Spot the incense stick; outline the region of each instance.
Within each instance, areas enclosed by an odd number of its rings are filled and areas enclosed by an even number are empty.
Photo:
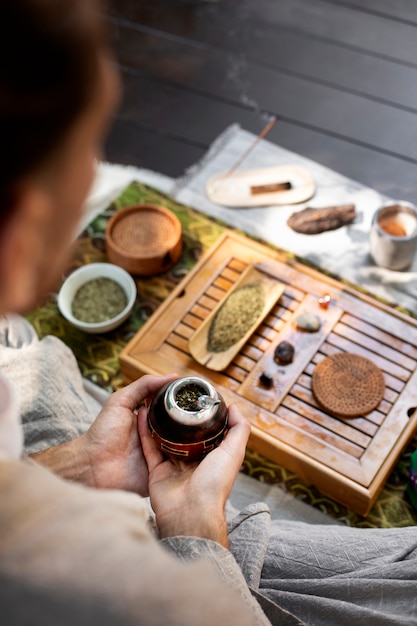
[[[239,166],[248,155],[255,147],[269,132],[278,121],[278,117],[273,117],[271,121],[267,125],[255,139],[249,147],[239,158],[236,162],[221,178],[223,179],[231,175]]]

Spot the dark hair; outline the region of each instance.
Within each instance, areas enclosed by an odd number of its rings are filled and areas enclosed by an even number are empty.
[[[0,218],[4,215],[13,198],[17,183],[28,173],[34,171],[51,156],[71,126],[91,99],[98,79],[98,67],[100,52],[107,47],[107,40],[96,0],[0,0],[0,147],[2,154],[0,172]]]

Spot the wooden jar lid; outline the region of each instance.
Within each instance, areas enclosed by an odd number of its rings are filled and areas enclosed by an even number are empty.
[[[166,271],[180,259],[182,248],[182,231],[180,221],[173,212],[159,205],[149,204],[139,204],[118,210],[108,223],[106,231],[106,244],[109,261],[122,267],[130,273],[145,276],[155,275]]]
[[[383,398],[385,387],[384,377],[380,369],[371,361],[358,355],[350,353],[341,353],[325,358],[316,365],[312,378],[312,390],[316,399],[323,408],[334,415],[342,417],[355,417],[367,414],[377,407]]]

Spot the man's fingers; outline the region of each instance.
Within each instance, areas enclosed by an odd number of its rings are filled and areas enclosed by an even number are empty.
[[[145,407],[141,407],[138,412],[138,429],[143,453],[148,466],[148,471],[150,472],[159,464],[164,461],[164,457],[161,451],[160,451],[149,430],[147,416],[147,411]]]
[[[221,445],[223,447],[236,459],[236,466],[240,467],[240,466],[243,461],[244,455],[251,430],[250,423],[240,413],[237,407],[233,404],[228,407],[228,422],[229,430]]]
[[[120,404],[123,401],[123,405],[133,411],[147,398],[155,393],[164,385],[177,378],[177,374],[169,374],[164,376],[159,376],[145,375],[128,385],[123,389],[113,394],[108,402]]]

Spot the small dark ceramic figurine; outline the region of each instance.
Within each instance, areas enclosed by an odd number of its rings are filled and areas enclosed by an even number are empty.
[[[221,443],[227,427],[227,407],[222,397],[209,382],[201,378],[189,376],[177,379],[161,388],[151,402],[148,413],[148,422],[150,431],[162,452],[169,457],[186,461],[199,461],[209,452]]]

